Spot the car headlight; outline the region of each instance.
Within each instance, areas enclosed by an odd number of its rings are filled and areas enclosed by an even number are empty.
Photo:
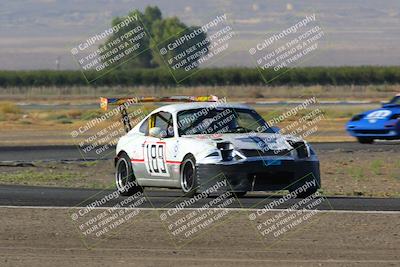
[[[306,158],[310,157],[311,153],[309,145],[306,142],[302,141],[298,141],[288,140],[288,142],[295,150],[296,151],[299,158]]]

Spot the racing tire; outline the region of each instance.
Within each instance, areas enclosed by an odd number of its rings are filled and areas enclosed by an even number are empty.
[[[311,187],[307,189],[307,190],[297,194],[296,197],[297,198],[306,198],[317,192],[318,188],[316,187]],[[290,189],[289,192],[291,193],[295,191],[296,191],[297,188],[293,188],[295,189]]]
[[[358,142],[362,144],[370,144],[374,143],[374,139],[365,137],[357,137]]]
[[[130,196],[138,192],[143,192],[143,190],[137,183],[129,156],[125,153],[122,153],[116,163],[115,168],[115,180],[117,189],[121,196]]]
[[[198,185],[197,180],[197,173],[196,162],[195,158],[191,155],[187,155],[184,159],[181,165],[180,178],[181,189],[186,197],[193,197],[196,193]]]

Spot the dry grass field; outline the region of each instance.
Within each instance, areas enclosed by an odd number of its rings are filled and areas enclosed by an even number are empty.
[[[0,145],[53,144],[72,144],[80,140],[70,138],[70,132],[93,119],[101,116],[104,112],[94,107],[100,96],[124,97],[129,96],[207,95],[213,94],[232,102],[281,101],[303,101],[314,96],[317,101],[372,101],[377,104],[354,105],[313,105],[277,125],[283,128],[303,115],[314,109],[320,109],[325,117],[317,123],[318,130],[306,139],[310,141],[353,141],[344,131],[344,125],[351,116],[367,109],[378,107],[380,101],[386,101],[396,93],[400,91],[400,85],[381,85],[379,86],[302,86],[284,87],[251,86],[243,87],[236,86],[226,87],[178,87],[168,88],[146,87],[71,87],[61,88],[43,87],[21,88],[0,88]],[[294,107],[283,104],[278,106],[255,106],[258,112],[266,119],[282,114]],[[146,104],[139,107],[146,113],[154,109],[156,105]],[[26,104],[41,105],[35,109],[34,107],[26,108]],[[91,105],[92,108],[80,108],[79,105]],[[114,118],[115,122],[120,118]],[[88,136],[80,136],[84,138]]]
[[[153,266],[241,266],[249,265],[254,266],[398,266],[400,262],[399,249],[399,213],[378,214],[369,213],[334,213],[324,212],[318,213],[291,232],[284,235],[271,244],[270,240],[262,237],[248,219],[248,210],[229,212],[229,218],[212,229],[208,229],[182,247],[177,247],[166,231],[156,210],[141,211],[139,216],[120,226],[115,230],[89,243],[90,249],[85,246],[88,242],[70,218],[71,209],[25,208],[0,208],[0,215],[3,219],[0,228],[0,265],[5,266]],[[266,220],[276,213],[271,211],[262,216],[260,220]]]

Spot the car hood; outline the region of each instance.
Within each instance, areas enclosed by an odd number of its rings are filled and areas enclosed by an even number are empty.
[[[200,135],[185,136],[182,138],[186,138],[199,140],[203,140],[203,142],[211,143],[228,142],[232,143],[235,148],[240,149],[259,150],[265,148],[267,145],[269,150],[291,150],[293,147],[286,140],[294,140],[299,141],[299,139],[291,136],[286,136],[277,134],[265,133],[228,133],[226,134]]]
[[[399,114],[400,112],[400,107],[398,106],[388,106],[368,111],[361,113],[364,115],[363,120],[366,120],[370,122],[375,122],[379,120],[387,120],[392,116],[395,114]]]

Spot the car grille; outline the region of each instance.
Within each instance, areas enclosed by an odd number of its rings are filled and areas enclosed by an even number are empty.
[[[273,156],[285,156],[285,155],[289,156],[290,154],[290,150],[266,150],[248,149],[241,149],[242,154],[247,157],[254,157]]]
[[[257,191],[260,190],[264,190],[266,186],[272,189],[272,188],[275,190],[279,190],[284,189],[287,185],[291,183],[295,180],[294,177],[295,177],[293,172],[281,171],[270,173],[272,172],[260,172],[249,174],[249,178],[251,179],[255,179],[254,182],[254,186],[253,190]]]
[[[355,133],[364,134],[387,134],[391,131],[389,130],[354,130]]]

